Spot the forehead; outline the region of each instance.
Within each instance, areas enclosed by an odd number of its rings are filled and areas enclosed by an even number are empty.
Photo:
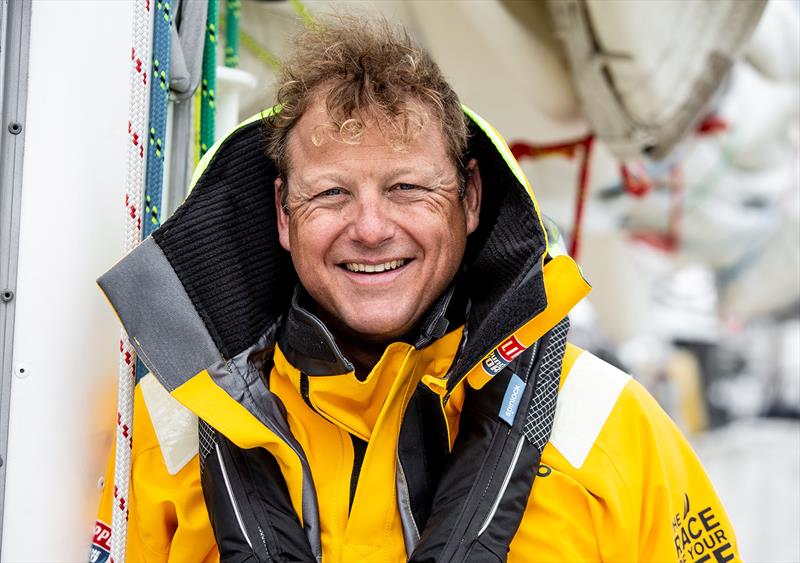
[[[346,126],[341,133],[328,114],[323,98],[318,95],[289,133],[287,147],[290,172],[300,172],[333,167],[340,169],[356,168],[361,173],[366,168],[390,170],[396,167],[416,167],[444,173],[454,167],[446,147],[446,142],[439,122],[430,118],[428,112],[418,103],[412,108],[423,117],[423,125],[412,124],[410,137],[403,143],[397,138],[391,123],[369,119],[365,121],[365,128],[357,138],[352,138]]]

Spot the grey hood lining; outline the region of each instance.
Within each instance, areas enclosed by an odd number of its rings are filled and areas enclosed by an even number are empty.
[[[114,307],[137,353],[147,367],[165,387],[170,392],[207,367],[221,360],[222,356],[172,267],[159,247],[152,238],[147,238],[114,268],[98,279],[98,284]]]

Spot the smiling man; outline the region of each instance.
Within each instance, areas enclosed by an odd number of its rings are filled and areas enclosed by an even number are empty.
[[[481,118],[463,106],[430,57],[398,29],[344,19],[320,24],[300,35],[281,76],[277,107],[245,122],[216,144],[199,165],[191,196],[169,221],[99,280],[149,370],[136,389],[128,548],[129,561],[228,561],[729,561],[738,558],[731,526],[699,462],[680,433],[647,392],[625,373],[566,343],[569,311],[589,290],[573,260],[550,251],[531,188],[501,137]],[[114,498],[110,472],[97,529],[105,530]]]

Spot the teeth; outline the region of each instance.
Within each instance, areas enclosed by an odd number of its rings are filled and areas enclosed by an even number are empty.
[[[402,259],[400,260],[394,260],[380,264],[347,263],[345,265],[346,269],[353,272],[378,273],[395,269],[404,265],[406,261]]]

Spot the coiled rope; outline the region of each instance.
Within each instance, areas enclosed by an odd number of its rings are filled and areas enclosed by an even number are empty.
[[[125,200],[126,214],[124,248],[125,254],[133,250],[140,240],[141,226],[141,207],[145,180],[146,124],[148,74],[150,57],[150,39],[151,19],[150,0],[135,0],[133,7],[133,19],[128,130],[129,134]],[[124,563],[125,559],[130,480],[133,415],[133,397],[135,381],[135,352],[123,328],[120,339],[120,371],[119,378],[114,481],[114,500],[112,513],[111,562]]]
[[[201,88],[200,131],[200,147],[199,154],[201,158],[214,143],[215,129],[216,67],[216,49],[217,39],[218,5],[217,0],[208,0],[208,6],[206,36],[204,45]]]

